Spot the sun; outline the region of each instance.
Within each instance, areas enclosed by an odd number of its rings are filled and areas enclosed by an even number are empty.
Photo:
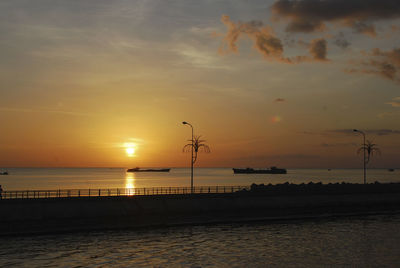
[[[128,156],[132,157],[133,155],[134,157],[135,152],[135,148],[131,147],[125,149]]]
[[[128,157],[134,157],[135,155],[137,145],[133,143],[126,143],[124,144],[125,150],[125,151]]]

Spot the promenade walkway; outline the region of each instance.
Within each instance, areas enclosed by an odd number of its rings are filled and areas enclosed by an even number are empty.
[[[3,191],[2,195],[2,199],[27,199],[50,198],[68,198],[91,197],[125,196],[140,196],[163,195],[175,195],[198,194],[233,193],[243,189],[249,190],[251,186],[201,186],[197,187],[194,187],[192,192],[190,187],[162,187],[140,188],[122,188],[100,189],[69,189],[47,190],[27,190],[7,191]]]

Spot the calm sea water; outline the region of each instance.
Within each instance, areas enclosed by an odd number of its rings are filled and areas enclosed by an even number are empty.
[[[125,168],[7,168],[10,174],[6,176],[0,176],[0,185],[2,185],[4,190],[29,190],[33,189],[37,190],[64,189],[79,189],[118,188],[149,187],[190,186],[190,168],[172,168],[169,173],[127,173]],[[234,186],[238,185],[245,186],[254,183],[274,184],[286,182],[295,183],[321,182],[326,183],[344,182],[363,183],[363,169],[333,169],[329,171],[326,169],[288,169],[288,174],[281,175],[261,174],[234,174],[231,168],[196,168],[195,173],[194,182],[195,186],[212,186],[216,185],[227,186]],[[371,169],[367,171],[367,181],[372,182],[376,181],[383,182],[400,182],[400,169],[390,173],[387,169]]]
[[[143,229],[80,233],[0,238],[0,267],[241,267],[400,267],[400,214],[386,215],[278,222],[240,223],[174,227],[158,229]],[[6,190],[25,189],[95,188],[174,186],[190,186],[190,168],[175,168],[169,173],[126,173],[124,169],[92,168],[9,168],[10,176],[0,176],[0,182]],[[287,175],[234,175],[230,168],[196,168],[195,173],[195,185],[248,185],[252,183],[277,183],[289,181],[295,183],[310,182],[362,182],[363,174],[361,169],[338,169],[329,171],[320,169],[289,169]],[[389,172],[384,169],[368,170],[368,181],[393,182],[400,182],[399,171]]]
[[[38,236],[0,238],[0,267],[400,267],[400,215],[364,217],[266,223],[226,224],[203,226],[192,226],[157,229],[147,229]]]

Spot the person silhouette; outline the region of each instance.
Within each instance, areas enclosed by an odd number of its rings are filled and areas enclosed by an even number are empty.
[[[2,194],[3,190],[1,184],[0,186],[0,201],[2,198]]]

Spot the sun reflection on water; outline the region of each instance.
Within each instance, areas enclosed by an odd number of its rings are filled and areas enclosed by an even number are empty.
[[[135,193],[135,174],[130,172],[128,172],[126,173],[125,182],[125,187],[127,195],[134,195]]]

